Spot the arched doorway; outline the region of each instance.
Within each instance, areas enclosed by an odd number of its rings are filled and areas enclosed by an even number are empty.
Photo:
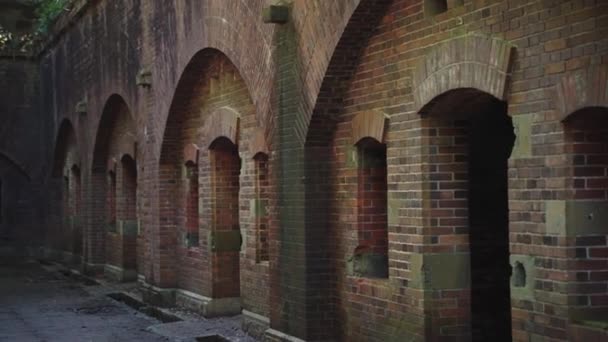
[[[133,122],[134,118],[123,98],[116,94],[109,97],[105,104],[96,137],[91,176],[93,201],[91,223],[89,262],[96,265],[102,264],[105,276],[112,280],[119,281],[133,281],[137,279],[137,248],[139,232],[137,197],[137,134]]]
[[[509,256],[508,162],[514,142],[513,123],[507,112],[507,104],[488,94],[474,88],[462,88],[448,91],[434,98],[423,110],[423,121],[428,177],[427,187],[430,193],[428,225],[435,244],[442,248],[444,255],[452,260],[462,260],[458,267],[448,268],[444,261],[436,263],[434,271],[457,280],[448,282],[431,281],[430,287],[448,291],[456,298],[458,307],[470,307],[470,324],[472,340],[483,341],[492,339],[509,340],[511,335],[510,279],[511,271]]]
[[[60,253],[59,258],[68,263],[80,263],[82,255],[82,215],[80,168],[80,162],[75,131],[69,119],[64,119],[59,128],[55,145],[53,167],[51,175],[50,186],[53,200],[50,202],[52,215],[49,233],[47,237],[47,245],[51,247],[51,254]]]
[[[200,311],[207,316],[233,314],[241,311],[240,255],[242,240],[240,225],[240,208],[244,207],[240,194],[240,152],[241,140],[246,141],[247,135],[241,134],[253,126],[255,110],[246,85],[237,69],[223,52],[213,49],[204,49],[195,54],[186,67],[176,89],[165,127],[159,162],[159,226],[160,242],[163,246],[160,258],[160,272],[155,280],[157,286],[179,289],[176,299],[178,305],[200,301],[201,294],[213,300],[199,304]],[[240,125],[239,120],[241,115],[249,120]],[[214,304],[219,299],[223,304],[219,306]]]

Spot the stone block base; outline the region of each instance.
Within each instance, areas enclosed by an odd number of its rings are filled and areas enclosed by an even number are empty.
[[[242,329],[249,335],[259,340],[263,340],[266,330],[270,329],[269,328],[270,322],[269,318],[246,310],[242,310]]]
[[[264,336],[263,341],[270,342],[305,342],[305,340],[289,335],[286,334],[274,329],[267,329]]]
[[[137,280],[137,274],[136,270],[126,270],[120,267],[114,266],[115,265],[106,264],[104,267],[104,275],[108,280],[118,282],[129,282]]]
[[[150,304],[161,307],[171,307],[175,306],[175,289],[165,289],[154,286],[144,281],[139,281],[139,287],[143,301]]]
[[[176,291],[176,305],[182,307],[189,309],[201,314],[206,317],[211,318],[209,317],[231,316],[241,314],[241,304],[240,297],[226,298],[211,298],[187,291],[178,289]]]
[[[91,277],[95,277],[103,275],[105,272],[104,267],[105,269],[105,265],[101,264],[85,263],[83,269],[84,276],[85,275]]]
[[[230,298],[211,298],[194,293],[186,290],[170,288],[159,288],[148,283],[142,278],[138,278],[138,281],[142,295],[142,299],[146,302],[159,307],[167,307],[178,306],[183,307],[198,313],[208,318],[212,317],[229,316],[237,315],[241,313],[241,304],[240,297]]]
[[[82,257],[78,255],[76,255],[70,252],[62,251],[64,252],[61,252],[60,262],[70,268],[80,270],[80,269],[82,265]]]

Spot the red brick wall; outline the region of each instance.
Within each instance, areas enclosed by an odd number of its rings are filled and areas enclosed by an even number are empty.
[[[254,198],[253,183],[250,177],[253,161],[245,149],[253,129],[257,126],[253,108],[246,85],[232,63],[221,53],[215,50],[204,50],[194,57],[184,73],[172,105],[172,115],[167,122],[161,159],[161,199],[163,204],[161,222],[171,237],[169,241],[175,241],[177,262],[174,266],[167,266],[170,272],[175,272],[178,287],[208,296],[239,296],[239,253],[221,255],[209,250],[208,232],[218,229],[237,229],[245,219],[250,217],[249,208],[250,200]],[[238,131],[238,149],[227,154],[238,160],[239,154],[243,156],[243,166],[241,194],[231,206],[230,212],[212,208],[216,205],[229,205],[214,198],[216,174],[213,164],[216,154],[209,146],[221,132],[216,132],[207,118],[219,108],[229,108],[239,114]],[[182,151],[187,144],[194,144],[200,147],[198,166],[199,205],[197,206],[200,247],[186,249],[179,237],[186,233],[187,215],[185,205],[188,185],[181,175],[184,163]],[[241,276],[250,291],[255,291],[250,300],[264,302],[264,294],[255,284],[266,276],[263,272]],[[232,194],[239,195],[239,164],[229,163],[236,173],[227,174],[238,178],[232,180],[236,187]],[[257,305],[251,310],[262,313],[266,305]],[[168,274],[166,279],[172,279],[172,275]],[[243,297],[247,296],[248,291],[244,291]]]
[[[271,194],[269,186],[270,182],[269,177],[269,160],[267,155],[261,152],[254,156],[255,170],[255,199],[257,202],[256,206],[259,206],[258,212],[256,212],[255,225],[255,240],[256,262],[269,262],[269,236],[268,232],[269,224],[269,214],[268,212],[270,204],[269,198]]]
[[[572,163],[572,176],[571,180],[573,189],[572,198],[576,201],[592,201],[605,203],[608,198],[608,116],[608,108],[586,108],[567,117],[564,123],[565,139],[565,151]],[[608,247],[606,234],[597,233],[595,234],[578,234],[573,238],[574,256],[568,267],[571,276],[568,291],[570,307],[579,311],[587,312],[586,317],[600,317],[608,307]],[[588,217],[592,221],[595,217]]]
[[[399,224],[389,227],[391,279],[407,277],[407,251],[430,252],[438,248],[448,249],[467,248],[467,237],[463,233],[440,237],[440,243],[432,237],[431,228],[441,220],[441,209],[432,207],[433,200],[427,203],[432,206],[426,213],[417,212],[416,194],[420,189],[420,183],[429,170],[419,164],[429,162],[417,147],[427,142],[419,139],[421,122],[416,113],[419,109],[413,106],[409,78],[417,58],[423,58],[424,49],[459,32],[479,32],[508,39],[516,45],[510,92],[507,96],[509,115],[534,114],[534,120],[549,120],[552,108],[550,94],[561,70],[583,63],[605,63],[605,56],[596,52],[605,42],[599,42],[598,19],[591,18],[592,12],[605,18],[606,6],[594,10],[581,2],[547,3],[465,2],[464,6],[451,9],[431,19],[424,18],[420,2],[394,1],[370,41],[366,45],[351,81],[342,87],[349,89],[344,95],[338,94],[332,101],[320,96],[316,107],[331,108],[330,104],[343,102],[343,109],[336,109],[341,121],[334,137],[337,164],[348,157],[346,148],[348,139],[340,140],[348,135],[350,113],[374,109],[382,110],[391,117],[387,139],[389,162],[389,195],[399,199]],[[547,180],[547,192],[542,190],[531,177],[559,177],[559,166],[553,164],[551,154],[558,151],[542,145],[555,141],[561,129],[557,121],[533,125],[532,152],[535,158],[512,160],[511,179],[526,178],[531,189],[522,191],[511,189],[511,241],[515,242],[510,253],[554,256],[550,250],[557,247],[547,246],[541,232],[541,213],[534,210],[534,200],[558,198],[559,194],[551,189],[553,180]],[[519,309],[515,309],[517,338],[533,333],[534,329],[547,329],[549,335],[564,338],[563,321],[555,317],[555,309],[535,311],[532,304],[515,301],[514,305],[529,308],[527,319],[537,317],[533,324],[536,328],[523,325]],[[349,198],[344,196],[351,181],[346,171],[339,171],[333,183],[337,185],[336,196],[345,209],[339,209],[341,231],[353,231],[347,224],[349,217]],[[335,70],[332,63],[327,75],[334,76],[345,64],[345,60],[333,54],[338,66]],[[369,322],[387,322],[391,310],[384,310],[384,315],[372,316]],[[364,336],[367,326],[356,324],[357,330],[351,337]],[[357,299],[370,307],[380,295],[376,295],[373,299]],[[456,319],[467,316],[465,312],[454,311],[450,314]],[[399,302],[394,295],[385,297],[387,302]],[[417,193],[426,199],[433,189]],[[424,301],[430,307],[435,307],[441,301]],[[467,216],[465,210],[453,217],[461,219]],[[445,303],[452,302],[454,308],[462,306],[447,297]],[[346,239],[346,233],[335,245],[341,246]],[[530,241],[523,238],[524,232],[534,236]],[[520,201],[526,201],[526,209],[522,212]],[[561,38],[563,45],[556,44],[551,40]],[[348,27],[343,39],[349,39],[350,32]],[[346,247],[343,253],[339,260],[348,255]],[[544,302],[541,306],[551,307],[552,303]],[[554,167],[551,173],[542,167]],[[357,317],[354,309],[348,317]],[[355,44],[351,42],[345,45],[352,48]],[[340,53],[341,40],[336,53]],[[442,177],[434,173],[429,177]],[[375,336],[382,336],[380,332],[374,332]],[[467,176],[461,172],[458,176]]]
[[[81,138],[83,190],[87,195],[95,182],[90,167],[105,102],[111,93],[121,94],[134,113],[134,135],[139,145],[138,204],[143,227],[141,268],[149,284],[182,288],[210,296],[211,290],[211,254],[206,248],[206,234],[212,222],[207,138],[197,132],[214,109],[227,104],[240,114],[237,146],[243,165],[240,178],[239,223],[247,239],[241,255],[241,293],[245,308],[271,317],[273,327],[302,338],[333,337],[354,340],[380,340],[410,334],[429,339],[451,330],[448,326],[466,325],[466,312],[453,309],[467,296],[457,290],[441,293],[414,286],[413,260],[419,255],[467,247],[465,234],[436,234],[443,218],[437,219],[439,200],[433,198],[433,163],[428,152],[431,128],[418,114],[421,104],[415,104],[413,75],[418,61],[438,43],[470,32],[507,40],[515,46],[505,98],[509,116],[530,119],[529,151],[519,152],[509,160],[510,254],[534,257],[537,275],[535,300],[512,299],[514,340],[525,340],[543,335],[562,340],[566,338],[568,290],[564,288],[572,276],[577,241],[547,232],[546,201],[569,199],[575,182],[569,183],[571,165],[563,158],[565,135],[554,98],[555,86],[565,73],[592,65],[608,64],[606,45],[607,6],[599,1],[477,1],[449,2],[447,11],[432,17],[425,16],[423,1],[294,1],[291,21],[285,25],[263,24],[259,18],[265,1],[104,1],[96,2],[41,55],[42,89],[56,123],[69,116]],[[361,279],[347,274],[347,261],[358,244],[356,212],[357,172],[352,166],[351,119],[364,110],[377,110],[389,116],[386,136],[389,219],[389,279]],[[254,159],[248,148],[253,128],[262,128],[270,149],[269,264],[256,263],[256,220],[250,213],[250,200],[256,198]],[[186,143],[198,144],[202,157],[199,166],[201,248],[184,249],[178,233],[185,228],[186,213],[180,205],[184,191],[182,149]],[[134,84],[139,71],[151,69],[151,88]],[[89,199],[88,222],[93,225],[98,206],[94,195]],[[74,114],[74,106],[87,95],[87,115]],[[596,293],[583,287],[571,291],[586,301]],[[463,213],[455,221],[443,220],[450,230],[461,226]],[[580,248],[589,253],[593,248],[582,238]],[[210,47],[223,53],[195,54]],[[578,272],[591,276],[590,268]],[[267,288],[274,288],[269,300]]]

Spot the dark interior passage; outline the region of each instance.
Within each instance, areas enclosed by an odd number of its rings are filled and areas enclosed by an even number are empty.
[[[470,251],[470,302],[465,292],[453,308],[470,305],[472,337],[474,341],[511,340],[511,325],[509,235],[508,182],[508,161],[514,142],[512,119],[507,115],[507,104],[474,89],[460,89],[441,95],[429,108],[429,142],[430,180],[433,215],[430,222],[438,233],[436,239],[443,249],[448,247],[455,255]]]
[[[121,162],[123,174],[122,185],[122,193],[123,201],[122,205],[123,227],[123,265],[126,270],[135,270],[137,265],[137,240],[136,242],[138,224],[137,219],[137,172],[135,160],[128,156],[124,156]]]
[[[492,102],[482,111],[472,116],[469,122],[469,161],[468,165],[469,189],[469,233],[471,264],[471,294],[473,341],[487,341],[491,339],[498,341],[511,341],[510,277],[509,248],[508,161],[514,141],[513,126],[506,112],[506,103]]]

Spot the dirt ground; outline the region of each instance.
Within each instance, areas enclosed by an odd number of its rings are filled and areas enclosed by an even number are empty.
[[[198,341],[256,341],[240,330],[240,316],[208,320],[195,314],[175,309],[171,311],[180,320],[173,322],[165,323],[107,296],[107,294],[134,290],[135,284],[118,284],[89,282],[68,272],[60,266],[52,264],[44,264],[32,259],[14,260],[0,260],[0,341],[121,341],[194,341],[201,337],[209,337]],[[212,335],[220,335],[226,339],[218,339]]]

